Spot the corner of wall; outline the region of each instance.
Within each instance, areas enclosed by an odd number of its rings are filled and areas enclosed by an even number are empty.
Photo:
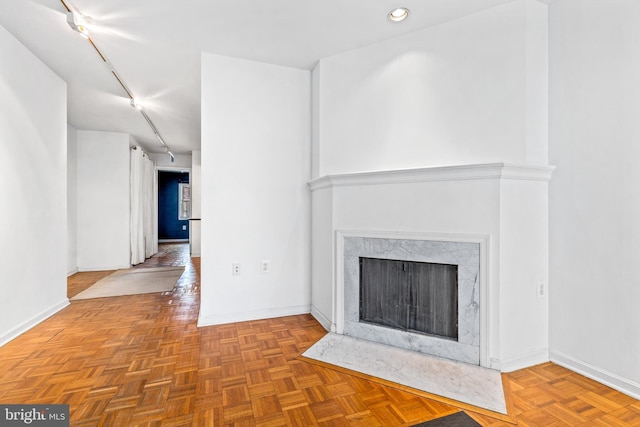
[[[321,117],[320,113],[321,103],[321,74],[322,60],[319,60],[311,71],[311,93],[310,98],[311,104],[310,108],[311,116],[311,179],[318,178],[321,172],[320,151],[320,125]]]
[[[331,320],[321,313],[315,306],[311,305],[311,314],[321,325],[325,330],[330,331],[332,330],[332,325]]]
[[[527,0],[525,13],[526,53],[526,151],[527,163],[531,164],[548,165],[549,123],[549,29],[548,6],[536,0]]]

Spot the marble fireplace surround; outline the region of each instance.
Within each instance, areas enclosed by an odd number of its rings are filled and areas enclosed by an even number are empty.
[[[488,236],[470,236],[416,233],[408,234],[388,233],[372,231],[367,232],[359,231],[355,232],[339,231],[338,236],[338,246],[342,248],[342,256],[338,256],[339,263],[338,269],[343,271],[336,290],[337,312],[344,315],[337,316],[336,332],[342,334],[404,349],[446,358],[480,366],[482,323],[486,329],[486,315],[480,322],[485,311],[481,309],[480,301],[486,301],[486,281],[482,279],[481,260],[485,261],[485,249],[488,243]],[[389,328],[359,321],[359,257],[364,257],[458,265],[458,314],[459,336],[457,341],[440,337]]]

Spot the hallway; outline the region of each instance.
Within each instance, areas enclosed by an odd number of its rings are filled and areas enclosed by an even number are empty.
[[[189,272],[191,261],[188,243],[159,243],[157,254],[147,259],[142,263],[133,267],[136,268],[165,267],[185,266],[185,272]],[[71,298],[91,286],[96,282],[112,273],[113,269],[112,270],[98,271],[77,273],[67,278],[67,297]],[[183,282],[180,280],[179,285]]]

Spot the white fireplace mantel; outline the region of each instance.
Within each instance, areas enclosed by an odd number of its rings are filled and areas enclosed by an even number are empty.
[[[315,179],[309,183],[312,196],[312,313],[327,328],[339,332],[343,325],[342,310],[344,279],[343,274],[344,236],[401,236],[419,239],[456,241],[469,241],[469,236],[481,236],[483,261],[481,269],[483,299],[479,303],[482,316],[480,365],[508,372],[548,360],[548,308],[547,291],[539,295],[536,290],[548,286],[548,183],[555,167],[493,163],[488,164],[437,167],[331,175]]]

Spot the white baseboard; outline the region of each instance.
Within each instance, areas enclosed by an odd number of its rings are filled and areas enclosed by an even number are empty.
[[[499,359],[491,358],[490,363],[492,369],[500,370],[502,372],[510,372],[547,362],[549,361],[549,352],[548,348],[542,349],[526,353],[521,355]]]
[[[315,306],[311,305],[311,315],[322,325],[325,330],[330,331],[332,323],[330,319],[323,315]]]
[[[191,252],[190,256],[193,257],[201,257],[201,253],[199,251],[197,252]]]
[[[260,310],[245,312],[233,313],[218,315],[199,316],[197,326],[201,327],[240,322],[280,317],[310,313],[310,305],[304,305],[302,306],[297,306]]]
[[[69,277],[78,272],[80,271],[76,268],[72,270],[67,272],[67,277]]]
[[[550,360],[557,364],[612,388],[632,397],[636,399],[640,399],[640,384],[603,369],[596,367],[571,356],[558,351],[550,351]]]
[[[69,301],[66,297],[65,299],[51,307],[37,314],[6,333],[0,336],[0,346],[4,345],[48,318],[69,305]]]
[[[111,265],[107,266],[79,266],[78,268],[78,272],[83,272],[102,271],[115,270],[126,269],[131,268],[131,265]]]

